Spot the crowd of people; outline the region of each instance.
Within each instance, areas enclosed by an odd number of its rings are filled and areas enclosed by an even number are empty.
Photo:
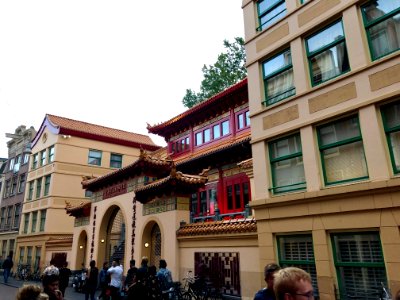
[[[123,268],[118,259],[113,260],[110,268],[105,261],[101,270],[99,271],[94,260],[90,261],[89,268],[82,270],[82,277],[84,281],[83,290],[85,294],[85,300],[95,300],[95,294],[98,288],[101,290],[97,300],[107,300],[111,298],[113,300],[122,300],[122,294],[126,300],[137,300],[168,299],[168,294],[164,292],[168,290],[172,285],[172,276],[171,271],[167,269],[167,264],[164,259],[160,259],[159,270],[153,265],[148,266],[148,257],[143,257],[139,269],[135,265],[135,260],[130,260],[130,267],[124,277]],[[52,260],[49,266],[45,268],[42,277],[42,287],[31,285],[24,285],[18,292],[16,300],[63,300],[65,296],[65,292],[68,285],[71,272],[66,262],[62,268],[57,268]]]
[[[103,299],[121,300],[121,295],[124,294],[126,300],[140,300],[169,299],[167,291],[171,288],[173,282],[171,271],[167,269],[167,264],[165,260],[161,259],[159,265],[159,271],[154,265],[148,266],[148,257],[143,257],[139,269],[135,265],[135,260],[130,260],[130,267],[124,277],[123,268],[118,259],[113,259],[111,268],[106,261],[100,273],[94,260],[91,261],[85,277],[85,300],[95,300],[95,293],[98,287],[102,290],[96,300]],[[314,299],[314,292],[311,277],[307,272],[299,268],[293,267],[288,267],[282,268],[274,263],[270,263],[264,269],[264,279],[266,283],[266,287],[258,291],[254,296],[254,300],[281,300]],[[44,270],[42,281],[42,288],[32,285],[26,285],[19,290],[16,300],[64,300],[66,284],[65,278],[69,278],[71,273],[66,264],[60,269],[54,266],[54,262],[51,262],[49,267]],[[400,290],[394,296],[393,300],[400,300]]]

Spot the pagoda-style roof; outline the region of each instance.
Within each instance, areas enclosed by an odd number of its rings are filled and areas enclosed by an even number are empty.
[[[158,180],[143,186],[139,187],[135,189],[135,199],[140,202],[144,204],[157,197],[160,197],[164,195],[169,195],[173,193],[178,192],[180,195],[191,194],[206,183],[208,179],[207,174],[208,169],[203,171],[200,175],[193,175],[185,174],[179,171],[176,171],[175,166],[171,171],[170,175]]]
[[[219,221],[212,222],[194,223],[186,224],[180,227],[177,231],[177,237],[199,236],[208,235],[206,236],[215,235],[229,234],[248,233],[257,233],[257,227],[256,220],[252,218],[253,219],[234,219]]]
[[[104,175],[100,177],[82,181],[82,187],[89,190],[94,191],[121,181],[144,173],[149,174],[155,174],[159,177],[160,176],[167,175],[171,170],[173,162],[170,158],[160,158],[159,156],[155,156],[151,155],[145,151],[141,150],[138,160],[129,165],[125,167]]]
[[[217,144],[214,143],[206,147],[200,148],[193,153],[188,153],[185,155],[180,156],[175,159],[176,164],[179,169],[185,172],[186,171],[201,169],[205,166],[209,167],[210,165],[230,163],[232,161],[244,160],[251,158],[251,144],[250,146],[251,134],[249,129],[238,135],[223,139]]]
[[[47,126],[53,134],[57,134],[69,136],[69,135],[87,139],[94,140],[126,146],[140,148],[152,151],[161,148],[151,140],[149,136],[107,127],[62,117],[49,114],[46,114],[45,118],[32,143],[32,147],[36,144],[43,132]]]
[[[208,99],[196,105],[182,113],[167,121],[156,125],[151,126],[149,123],[147,127],[148,132],[165,137],[167,140],[176,133],[183,131],[210,118],[221,114],[227,111],[231,108],[242,104],[248,102],[247,78],[246,78]]]
[[[80,217],[89,216],[90,214],[91,205],[91,201],[89,200],[85,201],[83,201],[78,204],[74,205],[73,205],[69,202],[66,201],[66,205],[65,209],[67,214],[74,217]]]

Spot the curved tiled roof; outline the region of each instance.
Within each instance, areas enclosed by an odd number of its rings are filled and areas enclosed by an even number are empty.
[[[85,201],[80,202],[78,205],[72,205],[70,202],[66,201],[66,208],[65,206],[66,213],[72,216],[75,216],[79,214],[79,212],[83,211],[85,209],[90,209],[91,207],[91,201],[89,200]]]
[[[255,219],[231,219],[233,220],[228,220],[212,222],[194,223],[184,225],[179,228],[177,232],[178,237],[192,236],[213,235],[229,234],[242,233],[253,233],[257,232],[257,225]]]
[[[219,93],[204,101],[203,101],[182,113],[176,116],[165,122],[159,124],[153,125],[148,124],[147,126],[148,132],[159,135],[164,136],[166,128],[172,126],[172,125],[180,122],[184,119],[192,119],[198,116],[203,112],[205,113],[209,112],[209,108],[215,103],[216,103],[222,99],[232,95],[236,93],[241,89],[247,86],[247,78],[246,78],[229,87],[223,91]],[[248,101],[247,98],[247,88],[246,91],[246,101]]]
[[[71,135],[91,139],[101,140],[107,142],[132,146],[141,147],[148,150],[155,150],[159,148],[150,138],[149,136],[107,127],[84,122],[49,114],[45,115],[50,124],[59,129],[59,134]]]
[[[139,157],[136,161],[129,165],[125,167],[99,177],[87,180],[82,181],[83,188],[91,189],[91,187],[100,186],[103,184],[111,184],[115,181],[120,179],[124,179],[131,174],[136,174],[135,170],[150,169],[160,169],[168,172],[171,170],[173,163],[171,159],[167,158],[166,159],[156,156],[148,154],[147,152],[141,149]]]

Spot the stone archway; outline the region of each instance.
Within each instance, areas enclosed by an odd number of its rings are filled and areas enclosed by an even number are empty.
[[[116,205],[112,205],[112,206],[108,208],[104,215],[100,226],[98,244],[98,253],[97,258],[99,265],[105,262],[111,263],[112,259],[118,258],[123,265],[127,253],[126,250],[126,222],[125,217],[120,207]]]
[[[84,229],[79,235],[77,247],[77,252],[76,250],[77,256],[75,262],[75,270],[81,269],[83,265],[84,266],[88,265],[87,257],[88,241],[87,233]]]
[[[143,233],[142,244],[142,250],[143,256],[147,256],[149,259],[149,265],[154,265],[158,267],[162,252],[162,240],[161,231],[159,226],[157,222],[151,221],[146,225]]]

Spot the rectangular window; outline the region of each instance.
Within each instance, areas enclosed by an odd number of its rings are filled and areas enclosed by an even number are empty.
[[[338,76],[350,70],[350,68],[342,22],[339,21],[311,36],[306,39],[306,45],[310,71],[311,75],[311,81],[313,86],[320,84],[328,80]]]
[[[3,240],[2,243],[2,255],[4,259],[7,255],[7,240]]]
[[[50,163],[54,161],[54,156],[55,150],[54,146],[52,146],[49,148],[48,155],[48,163]]]
[[[313,247],[312,234],[302,234],[298,235],[278,236],[277,239],[278,245],[279,265],[282,267],[287,267],[292,266],[300,268],[306,271],[311,275],[312,283],[314,290],[314,296],[317,297],[318,293],[317,277]]]
[[[20,204],[16,204],[14,207],[14,215],[13,226],[11,227],[15,228],[18,228],[19,226],[20,216],[21,206]]]
[[[51,179],[51,175],[47,175],[45,178],[44,191],[44,196],[48,196],[49,194],[50,185]]]
[[[377,298],[376,293],[382,290],[381,283],[387,286],[387,281],[383,255],[380,241],[379,234],[375,232],[364,232],[362,233],[351,233],[335,234],[331,235],[334,255],[334,261],[338,279],[340,296],[340,299],[348,299],[348,297],[354,298],[371,300]]]
[[[32,200],[33,198],[34,185],[34,181],[30,181],[32,182],[29,182],[29,186],[27,200]]]
[[[191,212],[193,216],[200,216],[215,215],[215,205],[217,202],[217,188],[216,184],[209,184],[205,188],[201,188],[198,192],[191,195]]]
[[[36,179],[36,199],[40,198],[41,194],[42,178],[38,178],[40,179]]]
[[[35,253],[34,270],[36,271],[40,266],[41,251],[41,247],[35,247]]]
[[[260,31],[266,28],[285,16],[286,14],[286,6],[284,0],[259,0],[257,3],[258,16],[259,20],[259,26],[256,31]]]
[[[14,252],[15,242],[15,240],[14,239],[10,239],[9,242],[9,252],[12,251]]]
[[[113,168],[121,168],[122,166],[122,156],[121,154],[117,154],[111,153],[110,160],[110,167]]]
[[[32,233],[36,232],[37,220],[37,218],[38,212],[36,211],[32,213],[32,217],[31,230]]]
[[[88,163],[89,165],[93,165],[100,166],[101,164],[102,152],[97,150],[89,150]]]
[[[251,112],[247,111],[245,113],[245,126],[250,126],[250,113]]]
[[[247,110],[248,111],[243,111],[238,113],[236,116],[236,128],[238,131],[243,129],[249,127],[250,125],[249,111]]]
[[[22,264],[23,262],[25,251],[25,247],[20,247],[19,250],[19,255],[20,253],[19,258],[19,264]]]
[[[400,174],[400,101],[399,101],[382,107],[381,112],[384,125],[384,129],[386,134],[389,151],[392,163],[393,170],[395,174]]]
[[[372,1],[369,1],[361,7],[365,29],[367,34],[372,60],[374,60],[399,50],[400,46],[400,0],[376,0]]]
[[[36,169],[38,165],[38,155],[37,153],[33,155],[32,168],[32,169]]]
[[[28,163],[29,159],[29,154],[27,153],[24,154],[23,164],[24,164]]]
[[[214,125],[213,128],[213,138],[216,139],[220,138],[221,134],[220,124],[216,125]]]
[[[230,132],[230,124],[229,120],[227,120],[221,123],[222,135],[223,136],[228,135]]]
[[[17,183],[18,179],[17,176],[14,176],[12,179],[12,181],[10,195],[15,195],[17,188]]]
[[[271,105],[295,94],[295,89],[293,75],[293,68],[292,63],[291,52],[289,48],[283,52],[267,60],[262,64],[263,68],[263,72],[265,95],[266,100],[262,103],[267,106]]]
[[[368,178],[368,172],[364,152],[362,139],[359,127],[358,116],[353,116],[348,118],[339,120],[328,124],[317,127],[317,131],[319,144],[319,148],[321,155],[325,184],[332,184],[364,179]]]
[[[204,143],[210,142],[211,138],[211,130],[212,129],[208,128],[206,129],[205,129],[203,133],[204,133]]]
[[[44,150],[40,152],[40,166],[44,166],[46,163],[46,150]]]
[[[9,196],[10,196],[11,186],[11,179],[10,179],[6,181],[5,184],[4,196],[5,198]]]
[[[46,212],[46,211],[47,210],[41,210],[40,213],[40,232],[43,232],[45,229]]]
[[[18,189],[18,193],[23,193],[25,191],[26,175],[25,173],[19,176]]]
[[[15,162],[13,170],[14,173],[17,173],[19,171],[21,163],[21,155],[17,155],[15,158]]]
[[[14,158],[11,158],[10,162],[9,160],[9,171],[12,171],[14,167]]]
[[[195,136],[196,142],[196,146],[202,145],[203,143],[203,136],[202,132],[197,132]]]
[[[244,128],[244,120],[243,115],[245,114],[241,113],[237,115],[236,119],[237,125],[237,129],[239,130]]]
[[[302,190],[306,188],[305,176],[303,163],[301,141],[299,132],[298,134],[283,138],[277,140],[269,143],[269,152],[272,177],[272,189],[273,193],[279,193],[300,190]]]
[[[7,209],[7,217],[6,226],[9,228],[11,228],[12,222],[13,210],[13,206],[8,206]]]
[[[89,190],[85,190],[85,197],[89,198],[92,197],[93,193],[93,192]]]
[[[24,216],[24,226],[23,233],[26,233],[24,234],[28,233],[29,221],[30,214],[29,213],[25,213]]]
[[[243,212],[250,199],[250,184],[249,180],[247,176],[239,175],[241,176],[234,176],[226,178],[224,183],[226,196],[226,202],[219,208],[222,208],[222,213],[230,213]]]
[[[5,220],[6,213],[6,209],[7,208],[3,207],[1,209],[1,215],[0,226],[2,230],[5,226],[6,218]]]
[[[28,246],[27,249],[27,259],[26,263],[30,265],[31,265],[32,261],[32,248],[33,250],[32,246]]]

